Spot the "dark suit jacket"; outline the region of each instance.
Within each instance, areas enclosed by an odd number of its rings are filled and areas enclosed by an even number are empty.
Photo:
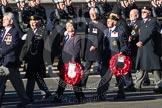
[[[18,67],[19,65],[19,61],[18,57],[19,53],[17,49],[18,49],[19,38],[19,34],[17,30],[16,29],[12,27],[6,35],[3,41],[1,42],[0,43],[0,55],[2,55],[1,62],[0,60],[1,65],[3,65],[7,67]],[[12,39],[10,40],[12,41],[7,43],[5,40],[6,39],[8,38]],[[2,31],[1,30],[0,36],[2,35]]]
[[[116,54],[120,52],[124,53],[125,55],[128,47],[128,39],[126,33],[118,26],[112,31],[111,35],[115,34],[113,35],[115,36],[111,36],[110,38],[109,33],[109,28],[107,28],[104,32],[103,46],[102,61],[102,65],[107,67],[108,65],[109,67],[109,62],[108,62],[114,54]],[[114,35],[116,34],[116,36]],[[114,43],[115,41],[115,45]]]

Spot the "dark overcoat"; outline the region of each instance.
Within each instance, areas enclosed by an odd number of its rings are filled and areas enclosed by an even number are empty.
[[[44,49],[44,45],[47,35],[48,34],[46,29],[41,27],[37,29],[36,33],[33,32],[31,28],[27,33],[27,38],[25,43],[22,49],[20,56],[20,60],[21,60],[25,59],[28,65],[27,64],[27,68],[26,77],[28,78],[32,77],[32,78],[36,76],[37,72],[38,73],[40,77],[45,77],[46,75],[44,59],[43,54]]]
[[[136,63],[136,68],[139,69],[145,70],[149,71],[147,70],[161,69],[160,62],[161,45],[161,39],[158,31],[159,27],[156,19],[151,17],[149,18],[148,18],[146,22],[140,22],[142,23],[139,29],[139,42],[140,40],[143,44],[143,46],[139,48],[138,49]]]
[[[103,26],[102,23],[99,22],[97,25],[92,22],[90,22],[89,25],[88,36],[86,37],[87,39],[86,47],[85,58],[86,61],[100,61],[101,59],[102,41],[103,37],[103,33],[104,29],[103,31],[102,26]],[[90,47],[93,46],[96,48],[94,51],[90,51]]]

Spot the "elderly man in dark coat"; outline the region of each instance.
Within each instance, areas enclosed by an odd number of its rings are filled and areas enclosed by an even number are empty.
[[[27,82],[26,91],[29,98],[33,101],[33,92],[35,84],[35,80],[36,81],[40,89],[46,93],[46,95],[42,97],[44,98],[48,98],[47,97],[51,96],[51,95],[47,86],[43,78],[46,77],[46,72],[44,60],[43,53],[44,48],[44,44],[48,34],[47,35],[47,30],[41,25],[42,23],[41,18],[39,16],[35,15],[30,17],[30,25],[31,27],[27,33],[27,38],[21,52],[20,57],[21,62],[24,59],[27,63],[27,73],[26,71]]]
[[[84,69],[84,76],[82,82],[83,86],[86,86],[86,84],[90,70],[92,64],[95,63],[96,65],[95,67],[97,68],[99,65],[99,63],[101,59],[101,49],[103,34],[102,30],[104,29],[100,28],[103,26],[101,22],[98,19],[99,12],[97,8],[91,8],[89,12],[91,20],[89,23],[88,33],[86,47],[85,55],[86,65]]]
[[[112,56],[119,53],[122,54],[126,54],[126,53],[128,46],[128,38],[126,34],[121,27],[123,26],[119,26],[118,23],[119,19],[115,16],[111,15],[113,16],[109,16],[107,20],[107,27],[108,27],[104,32],[103,45],[102,62],[101,76],[101,80],[98,86],[97,90],[98,98],[101,100],[105,100],[105,94],[108,89],[110,81],[112,77],[112,73],[109,69],[109,62]],[[116,100],[121,100],[125,99],[124,86],[124,78],[123,80],[122,76],[120,76],[116,77],[116,78],[119,90],[118,91],[117,96],[113,99]]]
[[[161,38],[158,31],[159,27],[159,26],[156,19],[151,17],[151,9],[148,7],[143,7],[141,11],[142,15],[141,15],[143,20],[139,29],[139,42],[136,43],[136,44],[138,48],[136,63],[136,68],[139,70],[136,75],[137,78],[135,84],[136,89],[140,90],[141,88],[141,84],[142,84],[147,72],[149,71],[153,71],[155,79],[155,85],[156,83],[155,90],[155,91],[159,91],[162,88],[161,83],[161,69],[160,58],[161,42]]]

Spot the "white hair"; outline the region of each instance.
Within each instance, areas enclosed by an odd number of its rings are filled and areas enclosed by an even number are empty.
[[[90,14],[93,10],[96,14],[99,14],[99,10],[96,8],[92,7],[89,11]]]
[[[8,16],[9,19],[13,20],[14,18],[14,14],[12,12],[8,12],[3,15],[4,16]]]

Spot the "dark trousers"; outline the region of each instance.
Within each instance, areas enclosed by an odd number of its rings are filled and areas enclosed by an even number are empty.
[[[83,77],[81,81],[82,86],[85,87],[86,87],[87,82],[89,74],[90,74],[90,71],[91,65],[94,63],[90,61],[86,61],[86,65],[85,65],[83,73]]]
[[[3,101],[3,97],[5,92],[5,84],[7,80],[7,78],[5,74],[5,73],[0,72],[0,107]]]
[[[112,73],[108,68],[104,67],[102,67],[101,74],[101,79],[97,89],[97,94],[99,95],[103,95],[105,92],[106,94],[106,92],[108,89],[110,84],[109,84],[112,78]],[[119,94],[123,95],[124,93],[124,77],[122,76],[117,76],[116,78],[118,89],[118,95],[121,95]]]
[[[37,82],[37,84],[40,89],[41,90],[45,92],[46,94],[50,94],[50,92],[43,78],[38,75],[40,74],[36,73],[36,76],[32,78],[27,78],[26,92],[29,98],[32,99],[33,99],[33,93],[34,95],[33,91],[34,93],[35,82]]]
[[[3,66],[1,66],[0,69],[1,70],[0,75],[1,73],[0,80],[0,97],[1,101],[0,102],[2,102],[2,100],[5,90],[5,84],[8,78],[11,82],[11,83],[15,89],[22,102],[30,101],[29,100],[29,99],[26,94],[22,79],[18,68],[7,68]]]
[[[98,95],[102,95],[103,94],[107,91],[109,87],[109,83],[112,77],[112,71],[111,73],[107,66],[102,66],[102,68],[100,74],[101,75],[101,79],[98,86],[97,91]]]
[[[63,81],[62,76],[61,76],[59,80],[59,84],[57,89],[56,94],[57,97],[55,98],[61,99],[63,95],[63,93],[65,89],[67,84]],[[84,98],[84,94],[83,94],[81,82],[73,86],[73,88],[75,95],[78,100],[81,98]]]

